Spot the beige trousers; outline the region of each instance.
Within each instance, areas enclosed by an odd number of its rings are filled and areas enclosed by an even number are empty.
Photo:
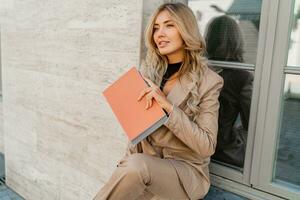
[[[185,200],[189,199],[181,184],[175,169],[169,160],[156,157],[140,153],[136,153],[125,157],[119,162],[116,169],[108,181],[98,193],[94,199],[95,200],[136,200],[150,199],[155,196],[155,199]]]

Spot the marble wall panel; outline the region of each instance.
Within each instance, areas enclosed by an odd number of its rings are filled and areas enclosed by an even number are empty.
[[[97,191],[109,177],[115,167],[117,160],[123,156],[126,143],[126,139],[120,126],[101,93],[113,81],[133,65],[138,66],[140,57],[142,13],[142,1],[138,0],[121,1],[115,0],[60,1],[16,0],[12,1],[2,0],[0,8],[2,81],[3,85],[3,128],[4,132],[7,184],[26,199],[35,200],[47,199],[56,200],[92,199]]]

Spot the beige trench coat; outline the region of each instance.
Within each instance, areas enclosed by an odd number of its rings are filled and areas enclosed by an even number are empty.
[[[218,127],[218,114],[219,104],[218,99],[220,91],[223,85],[223,79],[217,73],[205,67],[199,91],[201,99],[199,106],[201,114],[194,122],[187,114],[191,112],[187,106],[187,101],[191,94],[190,92],[194,83],[184,76],[179,83],[178,79],[169,93],[166,98],[174,105],[173,110],[170,114],[168,119],[165,124],[153,133],[146,139],[134,146],[129,142],[126,154],[139,153],[144,153],[149,155],[158,156],[165,159],[170,159],[178,174],[180,180],[186,192],[191,199],[202,198],[208,191],[210,186],[209,171],[210,156],[214,153],[216,147]]]

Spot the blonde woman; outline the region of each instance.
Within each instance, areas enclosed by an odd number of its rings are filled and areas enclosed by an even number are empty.
[[[216,145],[218,128],[218,112],[219,106],[218,97],[223,84],[222,78],[207,67],[206,60],[203,56],[205,52],[205,43],[199,32],[196,20],[190,8],[180,3],[168,3],[160,6],[151,17],[145,32],[147,51],[146,61],[142,71],[145,80],[149,83],[150,87],[142,91],[138,99],[147,98],[146,109],[150,108],[154,100],[163,108],[168,115],[168,119],[165,124],[141,142],[134,146],[129,143],[126,154],[122,160],[118,163],[117,167],[109,180],[97,194],[95,200],[113,199],[120,200],[150,199],[154,196],[158,199],[199,199],[204,197],[209,189],[210,183],[208,166],[210,161],[210,156],[214,153]]]

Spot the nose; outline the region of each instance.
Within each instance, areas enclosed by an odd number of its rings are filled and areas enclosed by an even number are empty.
[[[164,27],[160,27],[156,32],[157,37],[164,37],[165,35],[165,28]]]

